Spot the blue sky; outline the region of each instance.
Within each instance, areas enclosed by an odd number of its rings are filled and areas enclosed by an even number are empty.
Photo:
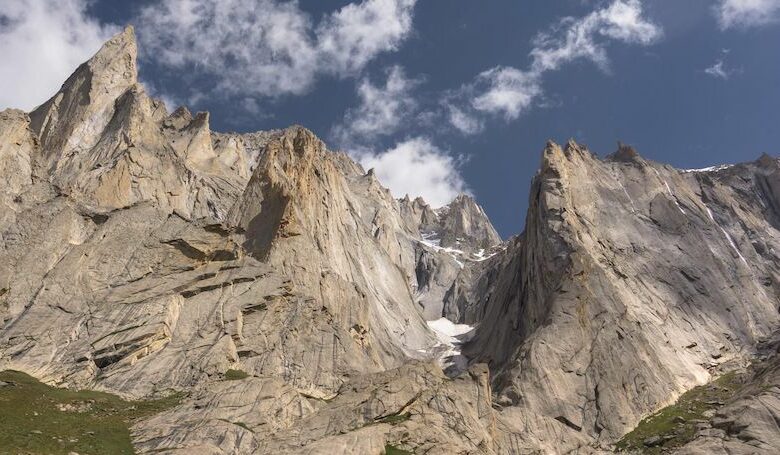
[[[752,160],[762,153],[778,154],[780,86],[780,0],[592,0],[531,1],[513,0],[386,0],[344,1],[224,0],[216,4],[203,0],[150,0],[131,2],[108,0],[4,0],[0,4],[1,107],[32,108],[52,95],[78,64],[96,51],[102,41],[127,23],[135,26],[141,48],[141,78],[148,90],[169,104],[210,111],[213,130],[244,132],[300,124],[312,129],[334,149],[344,149],[367,167],[376,167],[379,177],[399,196],[420,194],[438,206],[462,190],[474,194],[504,237],[523,229],[529,187],[546,140],[576,139],[601,156],[613,152],[618,140],[634,145],[644,157],[685,168]]]

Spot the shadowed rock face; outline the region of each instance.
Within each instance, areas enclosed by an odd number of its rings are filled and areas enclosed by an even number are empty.
[[[55,385],[106,390],[134,399],[185,390],[189,395],[178,407],[135,425],[132,438],[140,453],[382,453],[387,445],[425,454],[596,451],[607,448],[645,415],[672,402],[680,393],[735,365],[745,364],[778,326],[778,228],[780,221],[780,167],[774,158],[709,171],[685,172],[647,161],[626,145],[603,161],[575,143],[547,146],[532,188],[525,232],[503,243],[482,209],[467,194],[436,210],[420,199],[396,199],[347,155],[331,151],[305,127],[238,135],[211,132],[208,115],[180,108],[170,114],[137,83],[135,38],[128,27],[75,72],[54,97],[30,114],[13,110],[0,113],[0,367],[21,370]],[[471,360],[469,368],[440,370],[449,349],[425,323],[443,317],[478,327],[464,351]],[[753,432],[765,440],[776,434],[765,425]],[[228,381],[228,369],[244,371],[249,377]],[[735,410],[767,423],[768,413]]]

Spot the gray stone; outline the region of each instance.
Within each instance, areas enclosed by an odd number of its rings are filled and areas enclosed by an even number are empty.
[[[643,441],[643,445],[647,447],[654,447],[660,445],[664,442],[664,439],[660,436],[654,436],[644,439]]]

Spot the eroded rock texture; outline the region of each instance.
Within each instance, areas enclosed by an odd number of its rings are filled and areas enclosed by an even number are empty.
[[[139,453],[383,453],[388,445],[417,453],[553,453],[606,451],[642,417],[674,401],[679,394],[734,365],[747,364],[778,327],[778,228],[780,221],[780,166],[775,158],[709,171],[685,172],[645,160],[627,146],[603,161],[575,143],[547,146],[532,189],[526,232],[503,243],[475,199],[463,194],[446,207],[432,208],[420,199],[394,199],[373,175],[301,127],[239,135],[211,132],[208,115],[180,108],[170,113],[137,82],[135,38],[130,27],[110,41],[68,79],[57,94],[33,112],[0,112],[0,369],[19,369],[58,386],[100,389],[139,399],[183,390],[188,396],[179,406],[135,425],[132,436]],[[742,433],[753,424],[755,439],[777,438],[775,393],[760,408],[748,401],[774,391],[758,389],[728,410]],[[444,318],[478,327],[465,349],[469,367],[441,369],[452,350],[425,322]],[[731,450],[726,438],[694,441],[689,450]],[[762,384],[778,385],[774,370],[763,374]],[[229,369],[247,373],[245,379],[225,380]],[[755,450],[777,448],[769,442]]]

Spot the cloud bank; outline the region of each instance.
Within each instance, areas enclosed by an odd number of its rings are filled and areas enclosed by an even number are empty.
[[[325,16],[316,25],[309,14],[300,9],[297,1],[261,0],[225,0],[218,2],[207,0],[163,0],[157,4],[147,6],[141,12],[137,29],[145,54],[160,64],[178,71],[187,70],[208,76],[216,80],[213,89],[223,94],[232,95],[272,97],[289,94],[303,94],[309,90],[318,77],[325,75],[344,77],[357,74],[378,54],[396,50],[411,32],[413,10],[416,0],[366,0],[360,3],[351,3]]]

